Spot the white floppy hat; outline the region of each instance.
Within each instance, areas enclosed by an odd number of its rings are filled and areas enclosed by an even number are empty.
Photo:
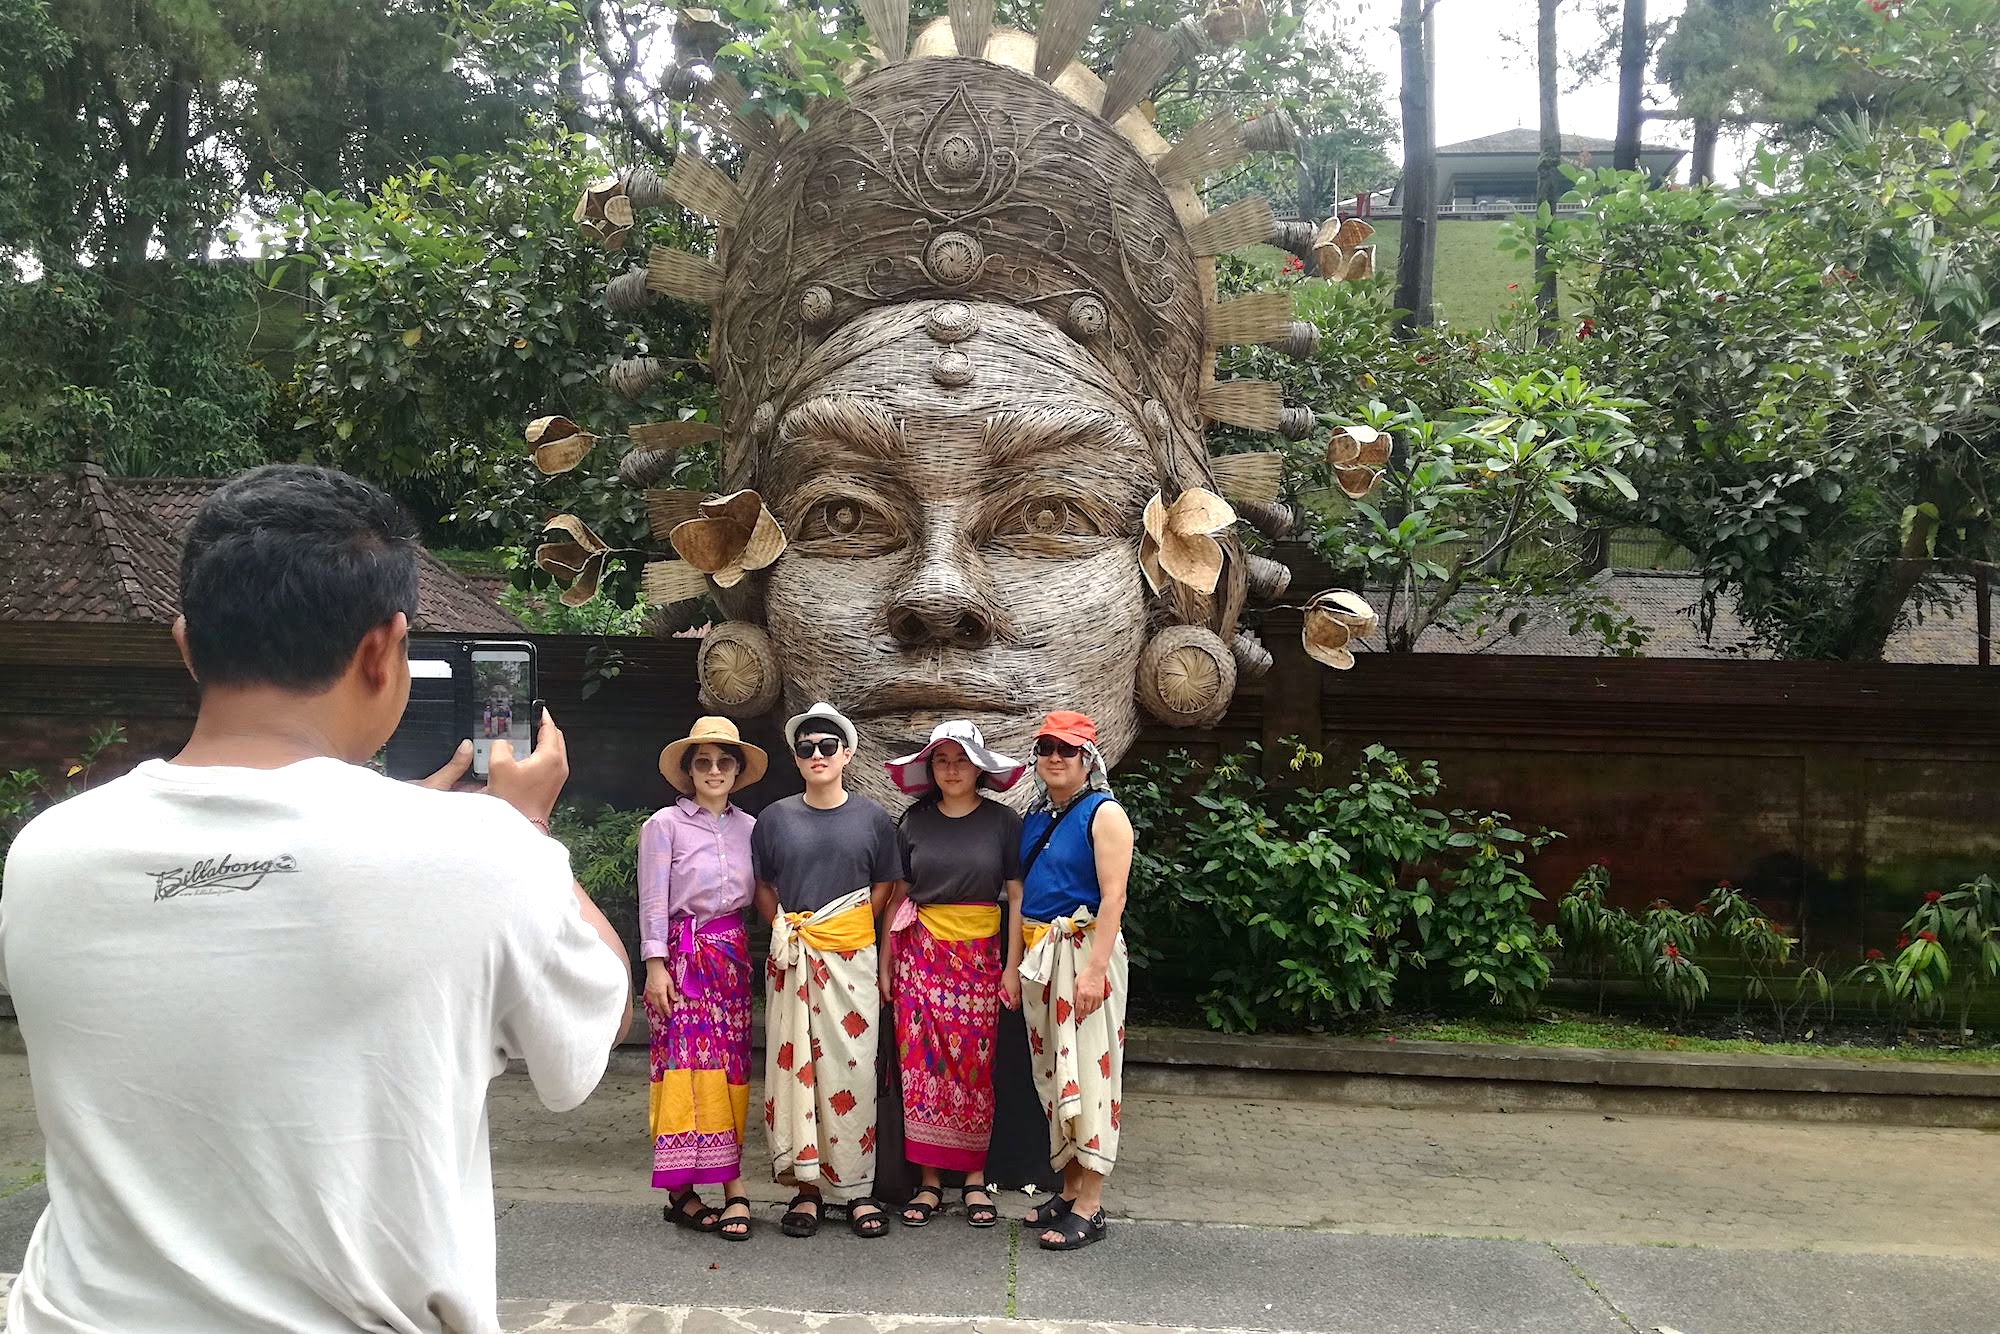
[[[926,745],[914,754],[887,761],[885,767],[900,790],[909,795],[921,795],[933,786],[927,765],[934,751],[944,742],[955,742],[963,748],[971,762],[988,776],[994,789],[1003,792],[1015,785],[1027,770],[1025,764],[987,748],[979,728],[968,720],[949,720],[935,726]]]
[[[803,712],[788,719],[783,729],[788,747],[795,747],[801,726],[810,721],[822,721],[830,724],[838,730],[850,750],[858,748],[858,733],[854,724],[830,703],[822,700]]]

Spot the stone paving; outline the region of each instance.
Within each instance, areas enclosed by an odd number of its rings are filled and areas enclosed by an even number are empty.
[[[765,1309],[758,1310],[638,1306],[618,1303],[502,1301],[500,1315],[504,1334],[539,1334],[544,1331],[598,1331],[613,1334],[918,1334],[1168,1334],[1176,1327],[984,1318],[972,1319],[898,1315],[827,1314]],[[1202,1331],[1206,1334],[1232,1334],[1228,1331]]]
[[[1330,1229],[1350,1232],[1512,1238],[1579,1244],[1689,1245],[1993,1259],[2000,1256],[2000,1137],[1981,1131],[1547,1112],[1513,1114],[1134,1095],[1126,1104],[1123,1155],[1108,1202],[1114,1214],[1147,1219]],[[545,1112],[522,1077],[497,1081],[490,1102],[496,1187],[503,1199],[656,1205],[644,1173],[645,1076],[620,1064],[585,1107],[560,1116]],[[787,1193],[760,1185],[752,1196],[774,1202]]]

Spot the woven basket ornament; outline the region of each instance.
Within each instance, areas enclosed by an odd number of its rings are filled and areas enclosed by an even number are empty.
[[[970,714],[999,749],[1025,753],[1041,712],[1078,707],[1098,717],[1101,749],[1114,764],[1137,734],[1139,706],[1169,724],[1205,725],[1227,708],[1239,660],[1261,661],[1235,634],[1251,579],[1229,494],[1281,527],[1274,472],[1261,457],[1214,468],[1203,443],[1208,424],[1296,431],[1300,417],[1267,382],[1213,380],[1217,348],[1259,342],[1309,357],[1317,347],[1282,295],[1216,300],[1215,257],[1274,239],[1278,225],[1261,199],[1207,213],[1198,189],[1254,152],[1286,149],[1296,132],[1282,116],[1204,121],[1178,150],[1154,128],[1149,97],[1198,53],[1266,30],[1262,0],[1223,0],[1167,30],[1139,28],[1102,76],[1076,61],[1098,19],[1102,0],[1046,0],[1038,35],[995,26],[991,0],[952,0],[948,15],[912,31],[907,0],[867,0],[873,59],[847,75],[844,97],[810,106],[805,128],[777,130],[738,85],[713,71],[676,70],[673,95],[746,151],[735,179],[684,148],[665,174],[639,167],[590,188],[576,214],[591,233],[622,244],[643,211],[672,201],[716,225],[712,252],[654,249],[613,283],[612,304],[634,314],[661,298],[707,304],[713,313],[709,362],[721,405],[723,495],[671,530],[673,548],[722,592],[729,649],[703,650],[703,692],[734,714],[787,703],[830,698],[860,720],[864,753],[848,774],[872,795],[901,804],[878,761],[921,743],[936,720]],[[626,361],[613,370],[620,391],[643,394],[659,377],[652,364]],[[760,658],[745,631],[762,629],[773,666],[750,688]],[[650,483],[663,472],[650,446],[628,469]]]

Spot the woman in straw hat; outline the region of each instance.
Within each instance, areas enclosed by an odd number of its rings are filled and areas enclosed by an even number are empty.
[[[674,1192],[662,1215],[676,1226],[746,1241],[751,1232],[750,1207],[740,1174],[747,1114],[752,968],[743,915],[755,896],[751,851],[752,817],[732,805],[732,794],[758,781],[766,773],[766,753],[742,740],[736,726],[724,717],[703,717],[689,735],[666,746],[660,756],[660,772],[682,797],[650,818],[640,833],[640,919],[646,974],[644,996],[651,1029],[650,1123],[653,1139],[653,1186]],[[724,1183],[726,1207],[720,1211],[700,1200],[699,1186]]]
[[[923,1227],[943,1204],[942,1172],[965,1173],[962,1199],[970,1226],[987,1229],[999,1221],[984,1175],[994,1116],[993,1070],[1000,1003],[1019,1005],[1019,935],[1002,951],[1000,899],[1004,895],[1017,919],[1020,911],[1020,816],[1008,806],[982,796],[982,788],[1004,793],[1024,776],[1026,765],[989,749],[977,725],[963,719],[938,724],[924,747],[885,765],[899,790],[919,797],[898,826],[904,878],[885,909],[890,928],[880,959],[881,994],[895,1008],[906,1158],[921,1171],[921,1184],[900,1216],[907,1227]]]
[[[1134,845],[1132,823],[1111,793],[1094,720],[1079,712],[1056,711],[1046,715],[1034,743],[1040,798],[1023,822],[1022,987],[1034,1073],[1049,1121],[1051,1163],[1064,1177],[1060,1192],[1026,1216],[1044,1250],[1074,1250],[1095,1243],[1107,1234],[1101,1192],[1118,1154],[1128,957],[1120,929]]]

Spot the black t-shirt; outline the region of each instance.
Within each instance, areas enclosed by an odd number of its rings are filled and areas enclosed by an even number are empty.
[[[983,799],[974,810],[960,817],[947,816],[934,803],[922,802],[908,809],[899,828],[899,841],[909,899],[918,904],[993,903],[1003,897],[1004,883],[1021,878],[1020,851],[1021,817],[1012,809],[993,799]]]
[[[803,794],[786,797],[761,811],[752,832],[752,862],[755,879],[774,885],[781,909],[788,912],[815,911],[857,889],[898,880],[902,874],[896,826],[882,806],[867,796],[851,793],[841,806],[825,810],[807,806]]]

